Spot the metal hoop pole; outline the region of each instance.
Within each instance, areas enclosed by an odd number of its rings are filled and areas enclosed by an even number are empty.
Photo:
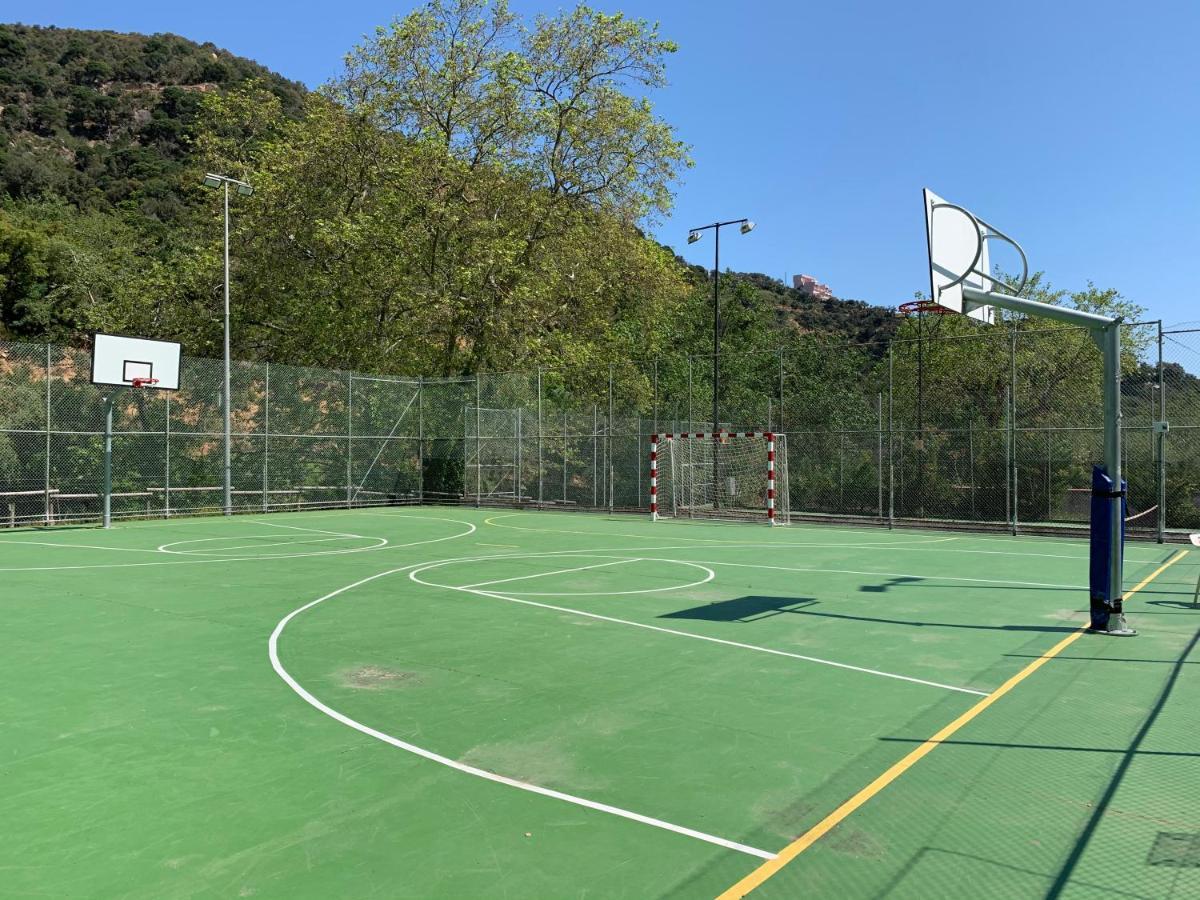
[[[103,398],[105,406],[105,422],[103,464],[103,528],[107,529],[111,528],[112,461],[113,421],[113,399],[110,395]]]

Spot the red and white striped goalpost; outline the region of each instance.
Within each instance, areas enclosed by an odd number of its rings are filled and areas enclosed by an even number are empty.
[[[767,484],[765,513],[769,525],[776,525],[776,433],[768,431],[730,432],[722,431],[709,433],[701,432],[674,434],[652,434],[650,444],[650,510],[652,521],[657,521],[659,517],[658,494],[658,450],[660,437],[667,440],[675,439],[704,440],[712,439],[716,444],[731,438],[764,439],[766,444],[766,478]]]
[[[657,521],[658,517],[657,486],[658,435],[654,433],[651,437],[650,462],[650,509],[652,521]]]
[[[765,436],[767,443],[767,516],[770,525],[776,525],[775,492],[775,436],[773,432],[767,432]]]

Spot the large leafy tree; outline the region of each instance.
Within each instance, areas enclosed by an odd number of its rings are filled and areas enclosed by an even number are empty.
[[[98,212],[82,212],[57,200],[24,204],[8,203],[0,207],[0,336],[22,339],[48,339],[70,344],[81,330],[103,327],[113,321],[113,310],[133,301],[134,283],[147,249],[143,236],[121,219]]]
[[[238,258],[245,334],[275,355],[308,362],[426,373],[548,364],[590,370],[600,355],[643,356],[650,351],[686,293],[683,271],[669,253],[643,236],[638,225],[668,210],[671,184],[687,161],[685,150],[640,94],[663,83],[663,57],[674,49],[650,24],[580,8],[523,27],[502,3],[434,1],[351,52],[344,75],[308,104],[301,122],[284,122],[270,96],[251,91],[210,102],[209,157],[255,181],[256,196],[239,217]],[[246,121],[268,123],[247,140]]]

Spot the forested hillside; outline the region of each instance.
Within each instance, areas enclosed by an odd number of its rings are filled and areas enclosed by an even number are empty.
[[[203,97],[255,78],[279,97],[286,111],[297,114],[306,89],[210,44],[199,45],[175,35],[141,35],[0,24],[0,190],[13,199],[58,198],[83,209],[130,208],[149,218],[177,221],[184,212],[177,181],[192,155]]]
[[[592,378],[616,361],[643,393],[651,358],[711,353],[711,275],[645,236],[650,226],[664,221],[691,162],[688,149],[650,104],[676,46],[650,22],[578,7],[526,22],[499,0],[432,0],[349,50],[341,73],[317,93],[214,46],[171,35],[146,36],[12,25],[0,27],[0,337],[79,344],[94,329],[179,339],[193,355],[216,355],[221,345],[222,269],[220,194],[200,186],[204,171],[220,171],[252,182],[256,193],[233,202],[233,352],[242,358],[393,373],[432,374],[552,366]],[[814,299],[760,273],[730,274],[722,279],[723,347],[730,357],[798,347],[812,335],[882,346],[909,326],[887,309],[856,301]],[[1086,302],[1127,312],[1115,290],[1046,294],[1057,302]],[[943,331],[974,327],[947,321]]]

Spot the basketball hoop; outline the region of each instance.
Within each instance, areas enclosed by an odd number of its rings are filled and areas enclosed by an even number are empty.
[[[131,380],[130,385],[135,388],[144,388],[151,387],[159,383],[159,379],[150,377],[136,377]]]
[[[953,313],[955,311],[940,305],[930,300],[915,300],[900,304],[897,308],[898,315],[908,317],[925,313],[941,315]]]

